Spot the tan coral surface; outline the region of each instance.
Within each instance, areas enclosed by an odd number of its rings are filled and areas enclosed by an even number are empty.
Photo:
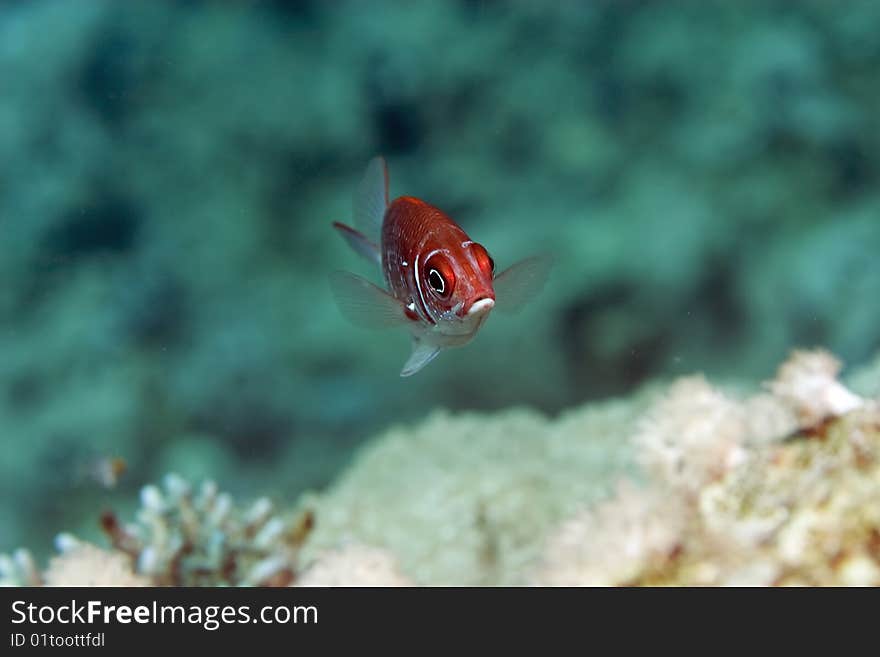
[[[436,412],[416,426],[396,426],[370,442],[330,490],[307,497],[279,516],[267,499],[240,508],[208,482],[200,490],[171,475],[160,487],[145,487],[136,524],[111,524],[109,532],[117,551],[105,551],[62,534],[58,542],[63,552],[42,575],[26,549],[0,558],[0,583],[97,584],[173,583],[185,574],[168,564],[183,564],[197,580],[244,584],[361,585],[880,585],[880,402],[854,394],[835,378],[840,366],[829,353],[796,351],[762,392],[743,398],[715,387],[700,376],[682,378],[662,391],[647,389],[628,399],[588,404],[552,419],[519,408],[491,414]],[[876,369],[858,373],[862,396],[876,377]],[[229,572],[224,566],[232,558],[243,567]],[[109,566],[96,575],[96,562]]]

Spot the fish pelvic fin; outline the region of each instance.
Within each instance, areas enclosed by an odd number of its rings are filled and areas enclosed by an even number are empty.
[[[412,345],[412,352],[409,358],[406,362],[400,374],[401,377],[408,377],[416,373],[422,369],[434,359],[441,351],[440,347],[428,344],[418,338],[414,338]]]
[[[513,313],[518,311],[527,303],[540,293],[549,277],[553,264],[553,258],[545,254],[530,257],[520,261],[511,266],[496,276],[493,282],[496,302],[494,307],[504,313]]]
[[[342,236],[353,250],[362,257],[372,263],[381,265],[381,254],[378,245],[370,241],[365,235],[351,227],[339,222],[334,222],[333,226]]]
[[[412,322],[406,314],[404,305],[392,295],[367,280],[348,272],[338,271],[330,274],[330,288],[343,315],[357,327],[376,329],[408,325]]]
[[[371,159],[353,197],[353,212],[355,227],[364,235],[375,243],[379,243],[385,212],[389,204],[389,197],[388,193],[389,185],[387,165],[384,159],[380,156]]]

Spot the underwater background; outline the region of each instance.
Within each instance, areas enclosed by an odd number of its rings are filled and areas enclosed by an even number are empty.
[[[702,371],[717,381],[766,380],[794,347],[823,346],[851,365],[866,363],[880,350],[880,39],[880,5],[874,2],[491,2],[221,2],[6,0],[0,11],[0,553],[25,544],[43,559],[61,530],[98,541],[101,509],[131,514],[142,486],[173,472],[195,481],[209,477],[237,496],[295,500],[303,491],[323,491],[358,458],[357,448],[388,427],[416,423],[438,409],[488,411],[524,406],[551,415],[584,402],[631,394],[651,382]],[[373,275],[331,228],[331,221],[350,222],[352,193],[368,160],[379,153],[389,160],[392,196],[417,195],[447,212],[504,267],[536,251],[553,253],[556,265],[543,294],[517,317],[493,316],[470,346],[448,351],[412,379],[397,375],[410,350],[404,331],[365,331],[344,321],[330,294],[326,277],[338,268]],[[407,460],[390,460],[386,478],[407,478]],[[118,481],[101,476],[108,463],[126,464]],[[480,448],[480,430],[457,449]]]

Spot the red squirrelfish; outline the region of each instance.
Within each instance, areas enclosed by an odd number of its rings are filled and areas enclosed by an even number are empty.
[[[404,196],[389,202],[387,169],[384,159],[377,157],[370,162],[354,197],[354,222],[357,229],[335,222],[334,226],[358,254],[380,266],[387,289],[383,289],[349,272],[337,272],[331,276],[331,286],[341,310],[356,325],[373,328],[407,326],[412,334],[412,352],[400,375],[409,376],[417,372],[437,356],[442,349],[466,344],[474,337],[493,309],[515,310],[541,290],[549,272],[551,260],[543,255],[522,260],[496,276],[494,261],[482,245],[474,241],[443,211],[417,198]]]

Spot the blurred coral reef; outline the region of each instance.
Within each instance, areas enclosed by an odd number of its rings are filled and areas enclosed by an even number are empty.
[[[324,553],[310,566],[296,582],[296,586],[353,586],[360,587],[377,586],[388,587],[413,586],[413,581],[401,574],[397,561],[390,553],[381,549],[357,545],[350,545]]]
[[[57,541],[62,552],[42,575],[27,550],[0,558],[0,577],[5,583],[152,584],[207,583],[253,585],[369,586],[534,584],[547,585],[880,585],[880,399],[858,396],[837,379],[840,364],[828,351],[796,351],[763,390],[742,398],[714,387],[699,375],[680,379],[664,389],[654,386],[625,400],[588,404],[551,420],[530,412],[512,410],[490,415],[437,413],[418,426],[397,427],[372,440],[328,492],[301,497],[290,514],[274,514],[267,499],[240,511],[209,482],[195,490],[176,475],[166,479],[164,489],[145,487],[136,524],[124,527],[104,520],[113,548],[108,552],[63,534]]]
[[[676,383],[644,421],[635,441],[649,478],[643,488],[624,484],[615,496],[572,518],[549,540],[535,583],[555,585],[880,585],[880,400],[862,400],[834,379],[839,364],[826,352],[797,353],[783,366],[769,387],[774,397],[730,400],[698,378]]]

